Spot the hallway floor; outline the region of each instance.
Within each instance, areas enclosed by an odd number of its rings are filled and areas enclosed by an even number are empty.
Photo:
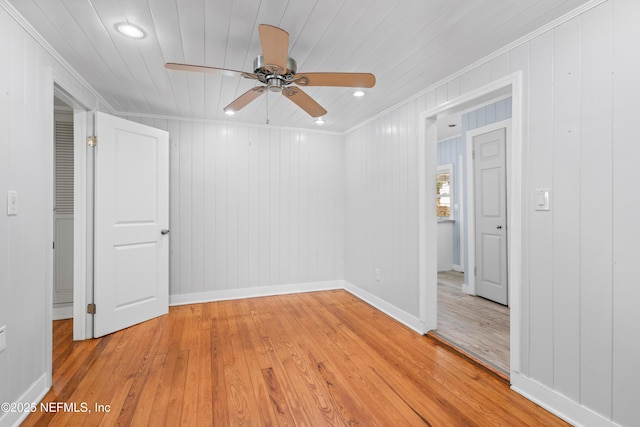
[[[509,376],[509,348],[510,344],[509,327],[509,308],[480,297],[468,295],[462,292],[462,286],[465,274],[453,271],[438,273],[438,326],[436,334],[464,352],[482,361],[506,375]]]

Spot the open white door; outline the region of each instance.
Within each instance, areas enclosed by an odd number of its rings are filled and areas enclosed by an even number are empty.
[[[168,309],[169,203],[169,141],[168,132],[97,112],[95,131],[98,141],[95,152],[94,299],[96,307],[94,319],[94,336],[99,337],[167,313]]]
[[[505,154],[506,142],[505,127],[497,130],[482,134],[474,137],[473,142],[475,157],[474,163],[475,177],[475,226],[476,294],[504,305],[508,305],[507,260],[507,245],[506,178]]]

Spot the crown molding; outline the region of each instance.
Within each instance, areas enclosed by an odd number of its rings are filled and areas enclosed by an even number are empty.
[[[230,125],[234,125],[255,128],[280,130],[298,132],[317,133],[338,136],[342,136],[346,133],[333,131],[317,129],[288,127],[284,126],[250,123],[238,121],[221,120],[167,115],[160,115],[140,113],[133,113],[120,111],[113,114],[122,117],[129,117],[144,118],[158,120],[172,120],[184,122],[189,122],[211,124],[227,126]]]

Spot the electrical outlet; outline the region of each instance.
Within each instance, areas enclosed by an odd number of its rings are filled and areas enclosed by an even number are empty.
[[[380,270],[379,268],[375,268],[375,277],[376,281],[380,282]]]
[[[1,328],[0,326],[0,352],[4,350],[6,347],[6,326],[2,326]]]

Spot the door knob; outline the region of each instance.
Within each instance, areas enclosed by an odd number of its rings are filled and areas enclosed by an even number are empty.
[[[162,235],[165,235],[169,233],[169,230],[167,229],[162,229],[161,232]]]
[[[495,228],[498,229],[502,229],[502,227],[503,226],[499,225]]]

